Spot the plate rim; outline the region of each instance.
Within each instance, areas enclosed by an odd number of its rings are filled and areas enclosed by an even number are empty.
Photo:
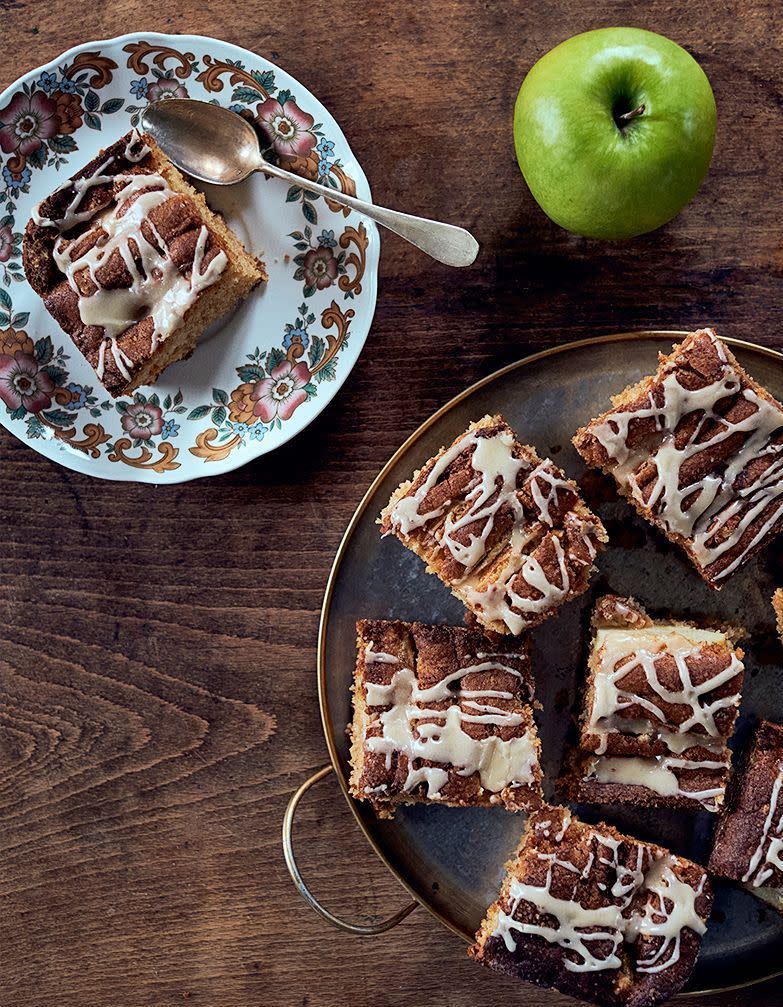
[[[262,447],[255,455],[244,457],[238,453],[220,462],[183,471],[185,465],[168,473],[165,479],[158,478],[156,473],[124,466],[113,466],[97,471],[93,469],[85,452],[63,450],[53,456],[45,452],[44,445],[22,437],[5,422],[5,417],[0,413],[0,425],[10,436],[55,465],[109,482],[125,482],[159,486],[174,485],[226,474],[259,460],[285,445],[316,422],[338,395],[358,363],[374,322],[377,305],[381,246],[380,229],[371,219],[358,214],[373,239],[376,247],[375,262],[369,262],[363,278],[366,282],[368,319],[366,332],[357,348],[356,357],[332,392],[321,397],[311,418],[301,427],[286,427],[280,439],[273,446]],[[372,199],[371,187],[363,168],[341,125],[324,102],[294,75],[267,57],[228,40],[207,35],[139,30],[124,33],[103,39],[89,40],[66,49],[45,63],[25,71],[0,92],[0,107],[20,85],[82,52],[139,39],[162,40],[173,45],[186,46],[190,41],[223,45],[251,59],[262,59],[269,68],[292,78],[305,96],[324,109],[335,123],[338,135],[344,142],[357,167],[355,182],[365,184],[368,201]]]
[[[467,943],[472,943],[473,935],[466,933],[418,892],[390,862],[359,809],[359,804],[350,794],[337,752],[336,731],[331,719],[326,684],[326,646],[332,600],[340,568],[357,526],[364,515],[375,492],[402,456],[439,420],[476,391],[489,385],[513,371],[547,358],[594,345],[625,341],[640,342],[672,338],[675,342],[688,335],[691,330],[661,329],[646,329],[607,334],[570,341],[529,354],[497,369],[476,381],[442,405],[412,432],[383,465],[362,497],[350,518],[339,544],[329,573],[321,607],[317,646],[317,680],[320,717],[331,766],[355,820],[376,855],[408,894],[450,931]],[[676,997],[700,996],[751,987],[783,975],[782,968],[768,974],[729,985],[681,991]],[[773,359],[783,364],[783,352],[742,339],[722,336],[722,341],[731,347],[748,350]]]

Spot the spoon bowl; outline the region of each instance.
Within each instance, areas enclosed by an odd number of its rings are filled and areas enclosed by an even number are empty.
[[[459,267],[469,266],[475,259],[480,248],[476,239],[463,228],[381,207],[366,201],[284,170],[264,158],[257,135],[251,124],[240,115],[211,103],[190,99],[162,99],[147,106],[141,116],[142,129],[150,136],[177,167],[198,181],[219,185],[233,185],[258,170],[357,211],[401,236],[440,262]]]
[[[256,132],[246,119],[232,111],[209,103],[192,99],[165,99],[151,104],[144,109],[141,120],[143,130],[148,133],[175,164],[189,175],[200,181],[218,185],[231,185],[240,182],[259,168],[259,160],[262,156]]]

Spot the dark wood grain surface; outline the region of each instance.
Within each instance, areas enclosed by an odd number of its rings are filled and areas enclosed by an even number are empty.
[[[354,506],[385,459],[426,416],[468,383],[532,350],[600,332],[714,323],[723,334],[781,345],[783,16],[778,0],[616,2],[431,0],[382,4],[314,0],[269,6],[253,2],[152,4],[138,0],[0,0],[4,50],[0,86],[78,42],[139,29],[213,34],[267,55],[311,87],[342,123],[380,201],[464,223],[478,235],[483,249],[475,268],[461,273],[428,261],[392,236],[384,235],[377,317],[358,367],[316,426],[276,453],[229,475],[168,488],[98,482],[56,466],[0,430],[0,1004],[4,1007],[108,1007],[189,1003],[215,1007],[318,1005],[466,1007],[480,1002],[566,1004],[563,998],[486,975],[466,959],[463,946],[422,910],[381,939],[360,940],[334,932],[299,901],[282,862],[279,834],[285,803],[295,786],[326,761],[315,690],[315,643],[320,602],[332,556]],[[719,109],[718,145],[708,181],[692,206],[665,230],[629,243],[603,244],[568,236],[542,217],[525,188],[512,154],[511,115],[516,88],[533,61],[565,36],[617,22],[654,28],[688,46],[712,79]],[[407,898],[366,847],[332,779],[309,795],[296,834],[302,865],[316,892],[335,910],[364,921],[388,914]],[[700,999],[699,1006],[781,1003],[783,982]]]

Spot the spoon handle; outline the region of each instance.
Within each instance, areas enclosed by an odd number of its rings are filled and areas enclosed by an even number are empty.
[[[473,263],[479,250],[478,241],[466,230],[456,226],[408,214],[378,206],[340,191],[303,178],[260,159],[257,169],[267,174],[282,179],[311,192],[317,193],[364,215],[399,235],[438,261],[452,266],[465,267]]]

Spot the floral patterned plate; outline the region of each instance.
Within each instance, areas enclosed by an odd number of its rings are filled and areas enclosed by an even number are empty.
[[[308,90],[272,63],[239,47],[207,37],[138,33],[75,47],[52,62],[23,76],[0,96],[0,421],[15,435],[46,456],[70,468],[103,478],[173,483],[231,470],[284,443],[316,418],[349,375],[368,333],[376,300],[379,240],[375,224],[301,188],[257,175],[232,188],[203,187],[211,206],[222,213],[250,250],[265,260],[269,283],[205,335],[193,356],[168,368],[155,386],[114,401],[103,389],[91,368],[48,314],[25,280],[21,262],[22,234],[34,206],[68,176],[137,123],[145,104],[163,97],[193,97],[228,106],[256,123],[270,157],[303,177],[370,199],[369,185],[334,118]]]

